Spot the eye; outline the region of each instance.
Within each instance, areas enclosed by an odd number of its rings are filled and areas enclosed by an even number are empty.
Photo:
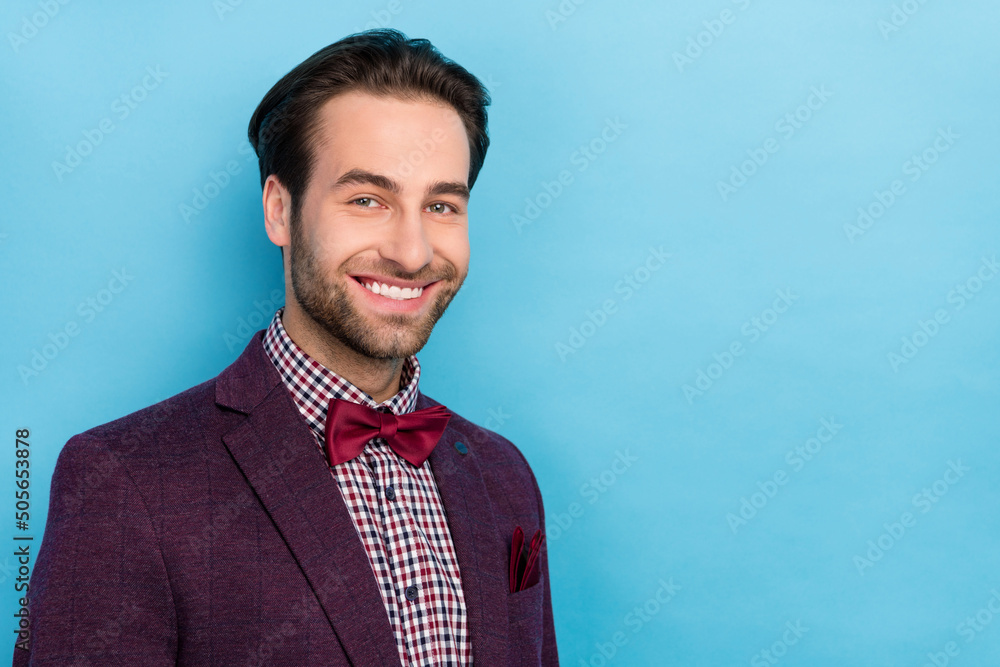
[[[427,206],[434,213],[447,213],[443,208],[444,207],[448,208],[452,214],[458,213],[457,209],[453,205],[442,202],[438,202]]]
[[[373,198],[369,197],[361,197],[351,200],[350,204],[351,203],[363,202],[357,205],[360,207],[372,208],[378,205],[378,201]]]

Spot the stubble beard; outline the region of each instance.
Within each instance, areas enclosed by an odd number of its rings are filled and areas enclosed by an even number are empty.
[[[291,224],[290,270],[294,296],[305,313],[328,334],[357,353],[373,359],[383,360],[407,358],[422,349],[428,340],[435,325],[463,284],[465,276],[457,280],[457,268],[449,262],[435,275],[419,275],[405,276],[381,269],[372,272],[406,280],[440,279],[435,298],[426,315],[417,320],[409,314],[377,314],[378,325],[374,325],[354,303],[345,286],[324,276],[314,248],[305,241],[301,229],[301,220],[294,215]],[[343,273],[363,273],[369,271],[359,270]]]

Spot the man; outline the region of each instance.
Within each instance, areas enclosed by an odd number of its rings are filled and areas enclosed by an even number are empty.
[[[57,462],[45,535],[29,590],[30,629],[15,651],[14,665],[506,665],[557,664],[541,494],[529,465],[511,442],[464,419],[418,390],[420,368],[416,356],[469,272],[468,197],[486,155],[488,94],[476,78],[422,41],[385,29],[353,35],[314,54],[275,84],[254,113],[248,133],[260,161],[266,233],[282,251],[287,303],[223,373],[172,398],[69,439]]]

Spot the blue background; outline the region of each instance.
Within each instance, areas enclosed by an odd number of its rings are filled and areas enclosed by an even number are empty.
[[[184,390],[217,374],[239,354],[248,338],[240,320],[263,327],[273,289],[283,293],[279,254],[263,231],[258,175],[245,138],[249,117],[268,87],[307,55],[351,32],[383,24],[430,41],[486,82],[492,93],[489,152],[471,201],[471,276],[420,355],[423,391],[472,420],[501,432],[522,449],[540,481],[547,513],[553,600],[561,663],[568,665],[764,665],[766,649],[787,665],[923,665],[955,641],[951,664],[982,665],[1000,661],[1000,621],[986,606],[1000,586],[998,488],[1000,282],[989,265],[999,250],[996,2],[713,0],[670,3],[602,1],[471,3],[419,0],[293,3],[203,0],[144,6],[126,2],[70,3],[6,2],[0,11],[2,85],[0,250],[5,342],[2,361],[4,514],[0,539],[12,545],[14,430],[31,428],[33,532],[40,539],[52,467],[68,437]],[[0,587],[5,615],[0,663],[11,656],[16,560],[1,556]],[[52,167],[107,119],[114,128],[69,172]],[[123,292],[103,293],[116,270],[132,277]],[[212,181],[232,160],[240,172],[216,190]],[[34,375],[22,373],[48,345],[44,367]],[[874,211],[866,229],[855,226],[860,208]],[[650,260],[651,247],[671,255],[661,266]],[[87,298],[106,300],[100,312],[86,308]],[[820,419],[842,425],[831,438]],[[203,209],[185,216],[201,192]]]

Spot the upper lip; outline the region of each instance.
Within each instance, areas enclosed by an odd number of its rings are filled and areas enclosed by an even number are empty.
[[[351,274],[351,277],[359,280],[363,282],[377,282],[380,284],[387,284],[391,286],[395,285],[401,288],[408,288],[413,289],[425,287],[437,281],[411,281],[401,280],[396,278],[386,277],[368,274]]]

